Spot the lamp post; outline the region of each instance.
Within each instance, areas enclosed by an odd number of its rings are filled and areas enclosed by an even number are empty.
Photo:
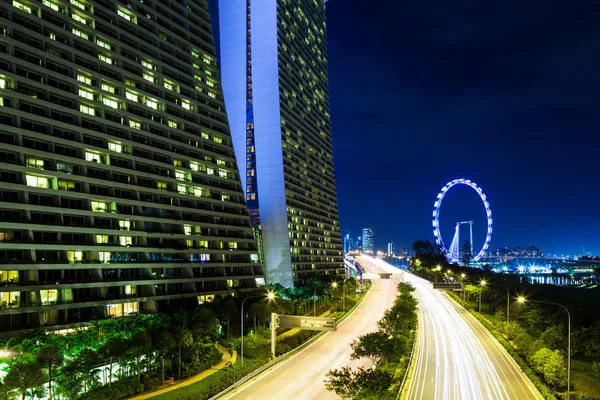
[[[318,285],[317,287],[315,287],[313,294],[313,316],[316,316],[316,292],[319,287]]]
[[[243,368],[244,359],[243,355],[244,343],[244,304],[246,300],[254,298],[261,298],[264,296],[250,296],[245,298],[242,302],[241,307],[241,360],[241,364]],[[271,292],[270,291],[267,295],[268,302],[274,299],[275,297],[275,293]]]
[[[483,287],[485,287],[486,283],[485,279],[480,282],[481,289],[480,287],[479,296],[479,314],[481,314],[482,299],[482,295]]]
[[[568,354],[567,375],[568,373],[567,380],[567,400],[571,399],[570,398],[570,387],[571,365],[571,316],[569,311],[566,307],[561,304],[553,302],[537,300],[530,300],[523,297],[518,297],[518,302],[523,303],[528,301],[552,305],[556,306],[561,307],[566,311],[568,318]]]
[[[350,278],[345,278],[344,280],[343,278],[342,289],[342,297],[343,309],[343,313],[345,313],[345,282]],[[338,285],[337,282],[334,282],[331,284],[333,288],[337,288]]]
[[[462,273],[459,275],[454,274],[451,269],[448,269],[447,274],[455,277],[460,278],[460,282],[462,290],[461,289],[463,304],[466,301],[465,296],[464,279],[466,278],[466,274],[464,273]]]
[[[492,285],[503,286],[507,291],[507,312],[506,310],[507,316],[507,325],[510,321],[510,291],[508,287],[506,285],[497,283],[492,283],[490,282],[486,284]]]

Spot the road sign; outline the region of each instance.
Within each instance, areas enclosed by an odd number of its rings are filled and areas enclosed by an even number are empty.
[[[391,275],[391,278],[394,279],[402,280],[403,278],[403,273],[395,273]]]
[[[279,323],[280,328],[296,329],[318,331],[336,331],[336,319],[333,318],[302,316],[298,316],[278,315]]]
[[[436,289],[440,289],[453,290],[462,291],[463,289],[463,284],[459,283],[433,283],[433,288]]]

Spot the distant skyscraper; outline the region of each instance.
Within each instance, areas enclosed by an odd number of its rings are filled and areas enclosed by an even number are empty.
[[[393,256],[395,255],[396,247],[394,242],[392,241],[387,244],[387,255],[389,256]]]
[[[200,0],[120,1],[92,0],[0,1],[1,28],[0,95],[0,268],[1,292],[0,331],[57,327],[100,319],[164,311],[209,301],[217,296],[252,290],[263,277],[242,188],[224,106],[207,1]]]
[[[373,230],[370,228],[364,228],[362,232],[362,249],[364,252],[369,251],[373,252],[374,250],[374,237]]]
[[[324,0],[219,0],[221,62],[224,93],[235,150],[238,158],[247,160],[239,165],[250,214],[254,225],[261,228],[267,278],[270,283],[279,283],[288,287],[317,275],[343,276],[344,272],[330,129],[325,13]]]
[[[353,250],[354,250],[354,245],[352,237],[350,236],[350,232],[347,232],[343,239],[343,249],[344,255]]]

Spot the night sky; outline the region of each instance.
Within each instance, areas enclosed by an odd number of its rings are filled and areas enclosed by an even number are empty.
[[[431,215],[436,195],[447,181],[462,177],[471,179],[483,188],[491,205],[495,224],[491,248],[536,245],[546,253],[581,254],[581,247],[600,255],[600,189],[598,182],[600,139],[600,6],[598,0],[481,2],[476,0],[438,1],[387,1],[332,0],[328,1],[329,75],[333,140],[341,226],[357,237],[364,226],[374,228],[376,248],[383,249],[389,239],[406,246],[418,239],[432,239]],[[441,217],[444,239],[449,244],[455,222],[474,219],[475,245],[483,243],[485,224],[483,205],[478,204],[475,193],[466,188],[449,193],[442,206]]]
[[[600,143],[600,4],[597,0],[480,2],[476,0],[436,1],[328,0],[329,76],[333,142],[342,231],[358,236],[363,227],[374,228],[376,248],[384,249],[390,239],[406,247],[418,239],[432,239],[431,215],[436,195],[449,180],[464,177],[475,181],[485,191],[492,208],[495,226],[490,248],[536,245],[546,253],[582,254],[582,247],[600,256],[600,186],[598,182]],[[446,195],[441,212],[442,235],[449,246],[456,221],[474,220],[475,246],[483,243],[485,228],[484,209],[471,190],[461,188]],[[211,9],[215,9],[216,0],[211,0]]]

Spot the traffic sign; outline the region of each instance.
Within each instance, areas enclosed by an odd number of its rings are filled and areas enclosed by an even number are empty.
[[[280,328],[295,329],[318,331],[336,331],[336,318],[301,316],[278,315]]]
[[[461,291],[464,289],[462,283],[433,283],[433,288],[436,289],[441,289],[452,290]]]

